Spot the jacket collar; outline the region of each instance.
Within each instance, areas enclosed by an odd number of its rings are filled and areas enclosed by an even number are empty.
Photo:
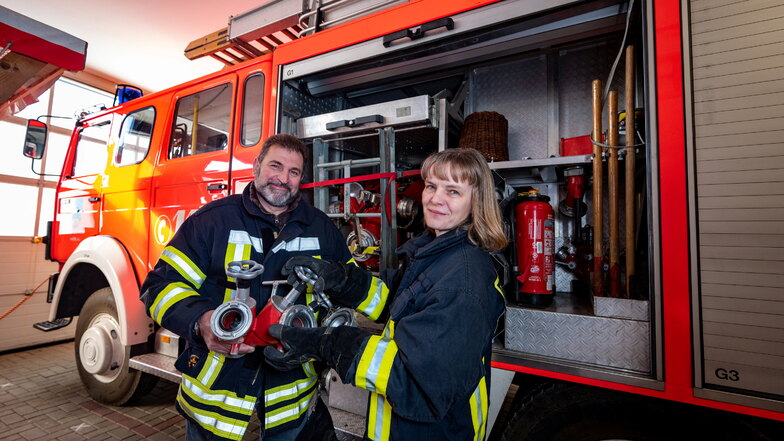
[[[446,232],[437,237],[431,230],[427,230],[418,236],[413,238],[398,248],[397,253],[404,254],[409,257],[424,258],[441,252],[447,249],[462,243],[467,240],[467,230],[459,228]]]
[[[244,209],[252,216],[259,218],[268,223],[275,226],[274,215],[263,212],[255,202],[251,198],[251,192],[250,188],[254,185],[252,180],[244,189],[242,195],[242,204]],[[316,214],[316,209],[307,202],[300,192],[300,198],[297,207],[291,212],[287,223],[295,222],[307,225],[312,223]]]

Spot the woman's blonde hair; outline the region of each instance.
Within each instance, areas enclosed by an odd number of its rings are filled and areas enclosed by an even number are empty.
[[[471,148],[454,148],[431,154],[423,163],[421,169],[422,178],[427,181],[431,176],[438,179],[449,180],[469,184],[472,189],[472,204],[469,219],[462,227],[468,231],[468,238],[471,243],[489,252],[498,251],[506,247],[508,241],[504,233],[499,207],[496,198],[492,175],[485,159],[479,152]]]

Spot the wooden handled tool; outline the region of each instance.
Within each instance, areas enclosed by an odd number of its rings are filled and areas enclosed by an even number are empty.
[[[619,174],[618,149],[613,147],[619,145],[618,94],[616,90],[610,90],[608,96],[608,143],[608,160],[609,226],[609,292],[611,297],[619,297],[621,291],[620,280],[621,276],[620,271],[619,216]]]
[[[634,228],[636,219],[635,214],[635,150],[633,146],[636,140],[635,123],[635,72],[634,47],[628,45],[625,56],[625,107],[626,111],[625,124],[626,137],[625,162],[625,241],[626,251],[625,255],[626,289],[625,293],[627,298],[632,298],[632,279],[635,273],[635,237]]]
[[[593,253],[594,273],[593,287],[595,296],[603,296],[603,280],[604,276],[603,265],[603,222],[602,218],[603,208],[602,200],[603,190],[603,176],[602,147],[594,143],[593,148],[594,157],[593,162],[593,224],[594,231],[593,235],[594,247]],[[602,143],[602,88],[600,79],[592,81],[592,138],[594,142]]]

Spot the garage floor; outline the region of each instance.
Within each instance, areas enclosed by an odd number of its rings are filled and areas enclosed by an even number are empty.
[[[177,388],[176,384],[161,379],[151,393],[134,406],[116,407],[99,404],[90,398],[81,383],[74,361],[73,340],[52,345],[0,354],[0,439],[73,441],[80,440],[184,440],[185,420],[175,411],[174,404]],[[258,440],[259,426],[255,416],[244,440]],[[338,419],[333,409],[333,416],[338,426]],[[339,436],[344,439],[350,439],[339,432]]]

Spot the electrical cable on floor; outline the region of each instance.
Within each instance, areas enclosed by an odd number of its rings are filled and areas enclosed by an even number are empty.
[[[13,306],[7,311],[0,316],[0,321],[7,316],[15,310],[30,298],[32,297],[34,293],[38,291],[39,288],[51,278],[51,276],[45,279],[29,293],[25,293],[23,298]]]

